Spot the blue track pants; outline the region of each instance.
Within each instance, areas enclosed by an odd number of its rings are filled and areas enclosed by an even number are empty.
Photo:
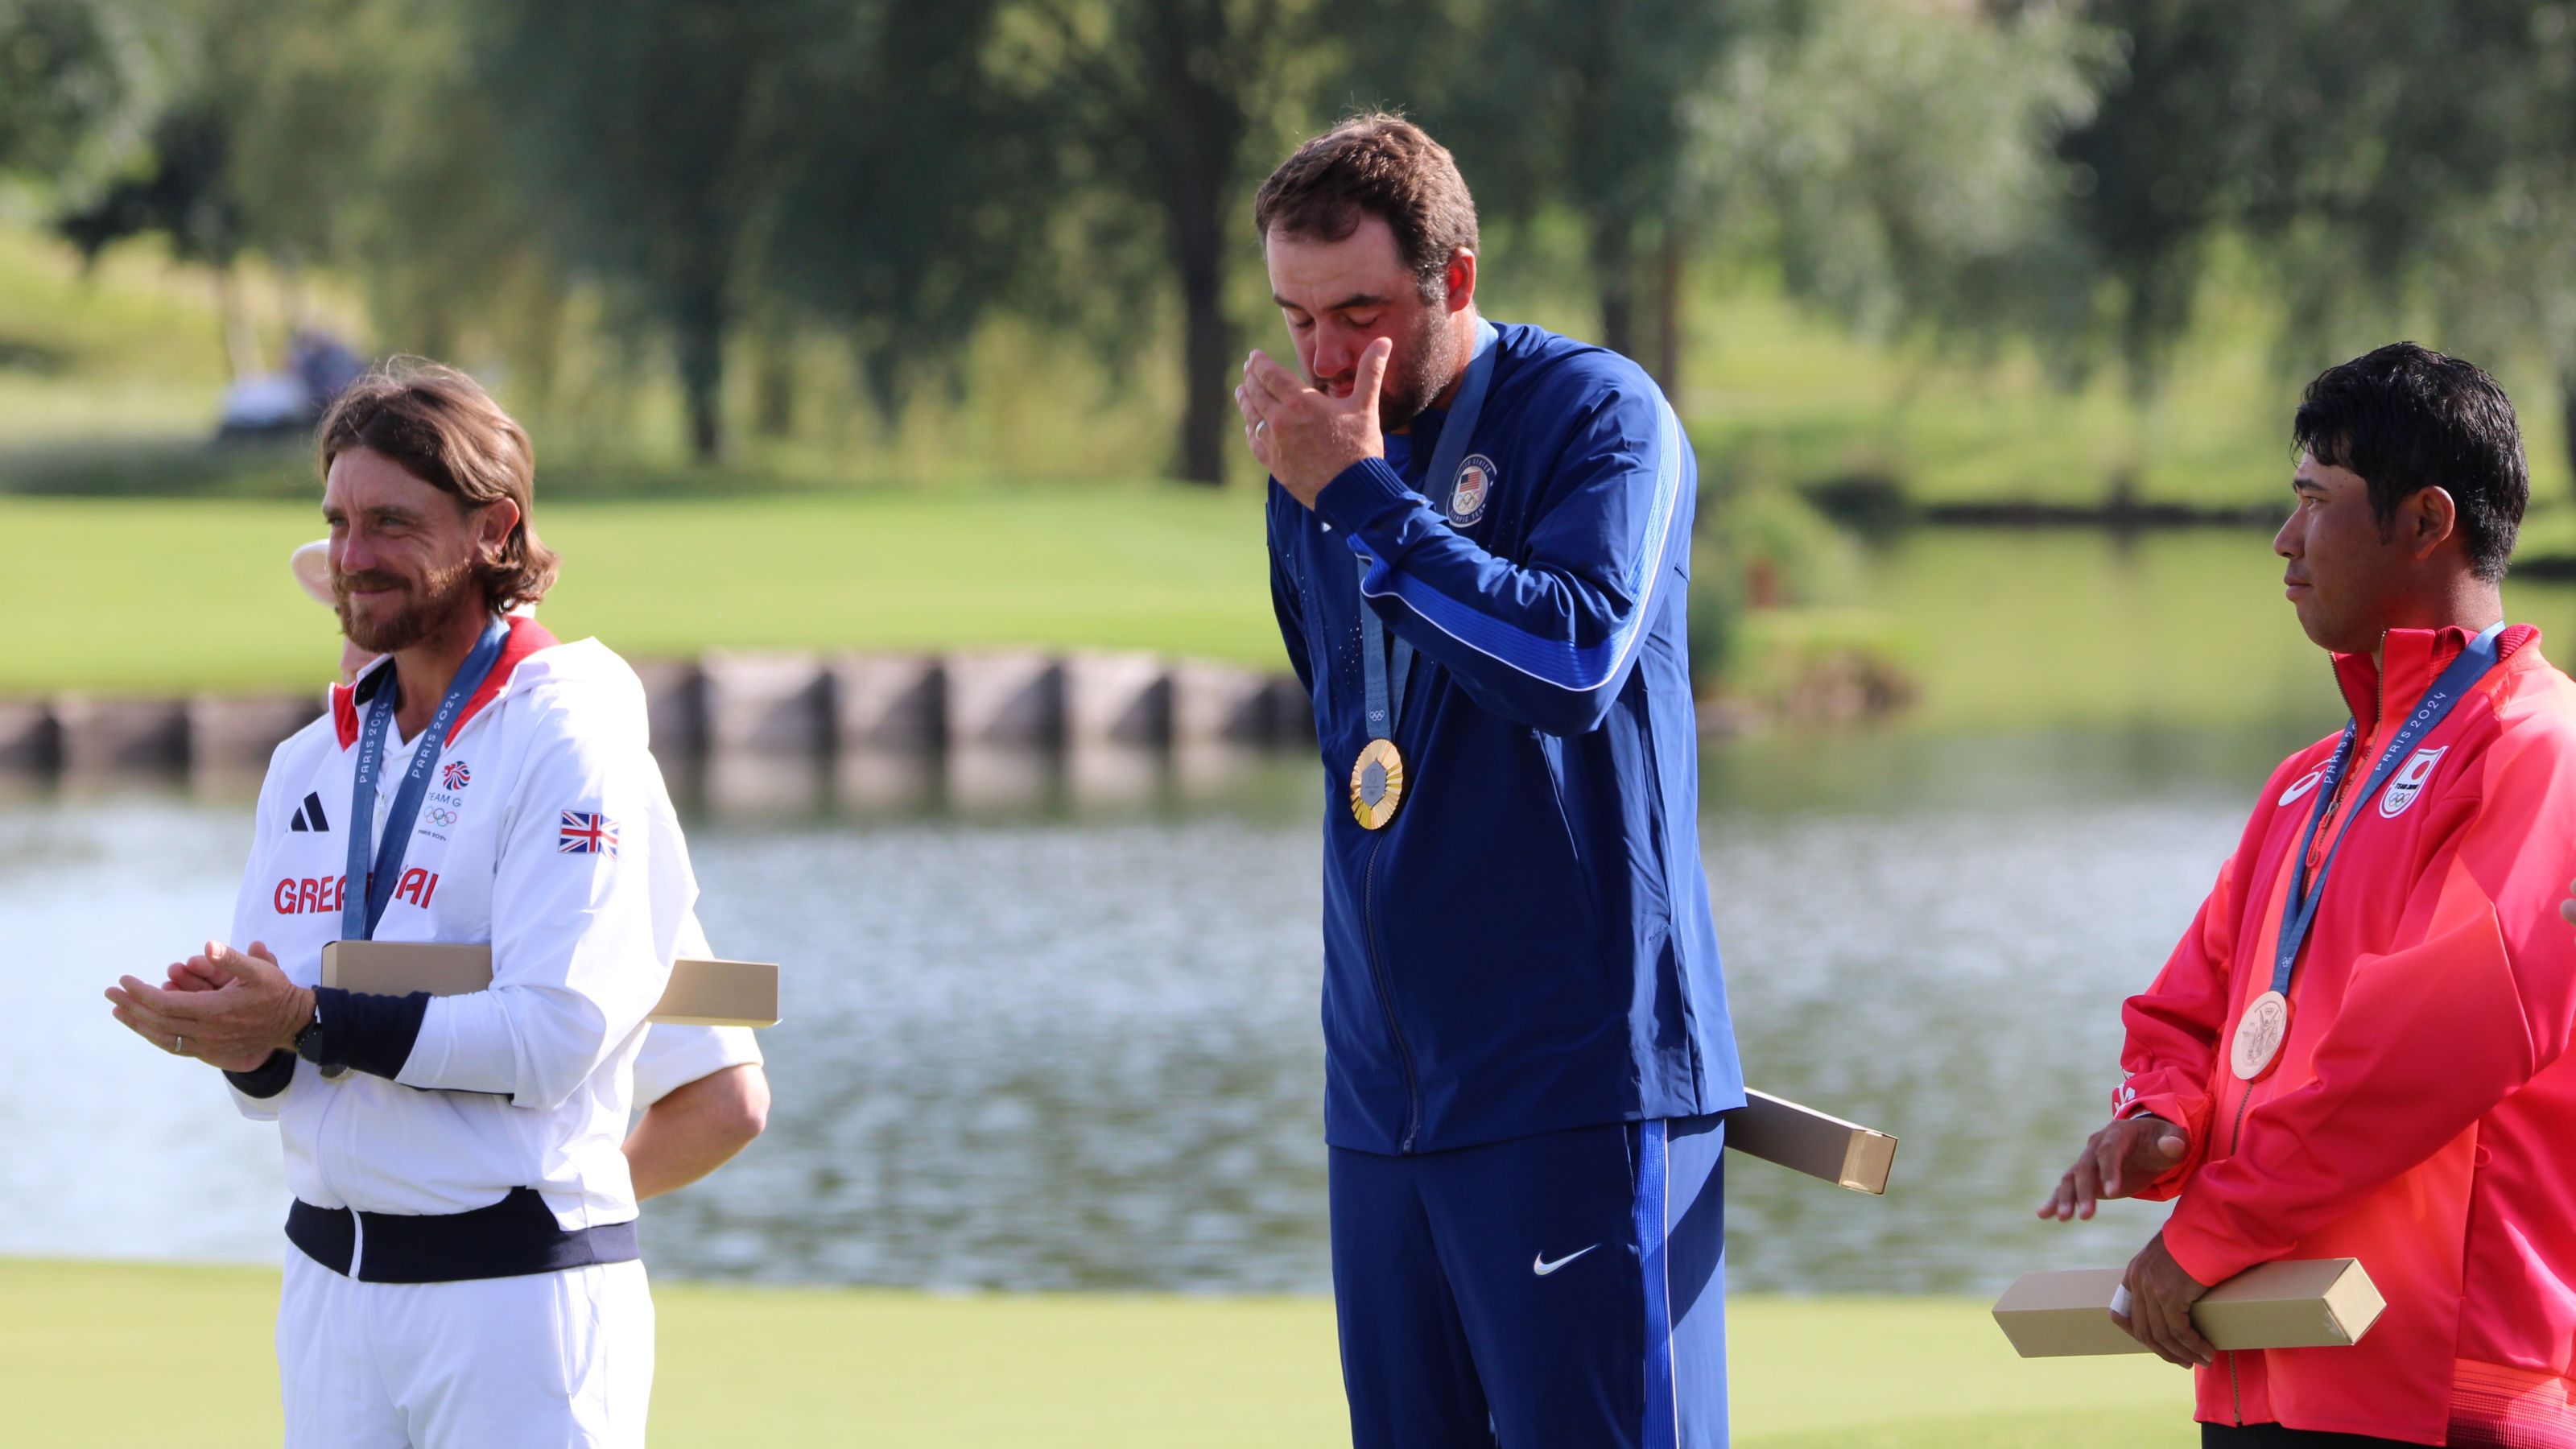
[[[1726,1443],[1722,1117],[1605,1124],[1430,1154],[1394,1157],[1335,1148],[1329,1157],[1332,1258],[1342,1360],[1356,1449],[1721,1449]]]

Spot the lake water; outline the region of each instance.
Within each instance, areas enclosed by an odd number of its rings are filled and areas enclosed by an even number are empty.
[[[1327,1278],[1318,996],[1317,767],[1273,758],[1177,772],[1145,762],[959,780],[917,792],[894,780],[688,786],[704,921],[720,951],[787,963],[784,1023],[763,1035],[777,1099],[768,1135],[713,1180],[647,1206],[645,1239],[656,1272],[699,1277],[967,1288],[1324,1291]],[[1724,744],[1704,755],[1702,838],[1749,1082],[1901,1136],[1892,1193],[1867,1199],[1737,1156],[1728,1183],[1734,1285],[1787,1291],[1988,1291],[2028,1267],[2118,1264],[2154,1227],[2161,1209],[2120,1203],[2091,1225],[2042,1225],[2030,1209],[2104,1112],[2116,1075],[2119,1000],[2149,981],[2209,883],[2267,767],[2337,716],[2321,664],[2270,607],[2235,620],[2194,578],[2233,577],[2246,542],[2231,535],[2145,544],[2148,560],[2100,554],[2068,628],[2046,599],[2008,587],[2017,570],[2082,581],[2094,539],[1991,543],[1987,570],[1963,569],[1945,541],[1887,562],[1881,585],[1946,665],[1918,722],[1904,728]],[[206,1069],[155,1054],[112,1023],[97,991],[122,970],[146,974],[226,921],[249,813],[237,792],[0,795],[0,917],[12,946],[10,1010],[0,1024],[0,1253],[275,1261],[285,1197],[271,1129],[239,1121]],[[2119,708],[2041,710],[2026,724],[1977,691],[2017,670],[2086,705],[2067,678],[2088,669]],[[2177,694],[2235,699],[2194,672],[2191,634],[2222,625],[2247,636],[2204,639],[2199,656],[2245,671],[2256,706],[2171,719]],[[2145,624],[2119,624],[2130,587],[2146,590]],[[2130,674],[2165,667],[2184,675],[2168,690]]]

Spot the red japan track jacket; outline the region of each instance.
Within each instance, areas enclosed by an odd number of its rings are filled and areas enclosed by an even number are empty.
[[[2501,659],[2377,792],[2340,801],[2321,835],[2353,815],[2289,991],[2295,1012],[2275,1071],[2250,1084],[2232,1074],[2228,1045],[2244,1007],[2270,986],[2275,941],[2332,737],[2291,756],[2270,778],[2233,857],[2152,988],[2127,1002],[2121,1114],[2155,1113],[2189,1129],[2191,1153],[2147,1195],[2179,1198],[2163,1238],[2180,1267],[2209,1284],[2271,1259],[2358,1256],[2389,1302],[2364,1342],[2348,1348],[2230,1352],[2198,1374],[2198,1418],[2458,1445],[2576,1446],[2576,1057],[2576,934],[2557,911],[2576,873],[2576,684],[2540,656],[2537,630],[2515,625],[2500,638]],[[2334,668],[2359,729],[2347,794],[2358,794],[2382,743],[2471,636],[2455,629],[2391,631],[2379,667],[2367,656],[2336,656]]]

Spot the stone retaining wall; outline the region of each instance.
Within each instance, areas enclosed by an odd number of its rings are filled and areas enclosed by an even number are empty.
[[[1053,755],[1104,745],[1164,749],[1210,744],[1282,748],[1312,741],[1311,711],[1295,677],[1141,654],[1006,652],[900,655],[716,652],[697,660],[640,663],[656,752],[667,761],[895,756],[953,751]],[[67,694],[44,699],[0,698],[0,771],[39,774],[258,771],[277,744],[322,711],[320,694],[143,699]]]

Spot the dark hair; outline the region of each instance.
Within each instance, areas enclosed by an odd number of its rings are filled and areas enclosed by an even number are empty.
[[[2401,341],[2328,369],[2308,384],[2293,422],[2294,444],[2322,464],[2346,468],[2364,479],[2384,536],[2393,529],[2398,505],[2424,487],[2440,486],[2452,496],[2468,558],[2477,577],[2492,582],[2503,578],[2529,498],[2528,470],[2514,410],[2501,385],[2476,365]]]
[[[353,383],[334,404],[320,426],[320,465],[325,478],[339,454],[360,447],[382,454],[410,474],[457,498],[460,507],[477,507],[506,497],[517,505],[520,519],[482,572],[487,601],[496,612],[541,599],[557,577],[558,557],[541,544],[532,524],[533,451],[526,433],[473,379],[460,370],[411,358],[396,358]]]
[[[1474,201],[1449,152],[1415,124],[1390,113],[1369,113],[1350,117],[1330,131],[1301,145],[1261,186],[1254,201],[1253,221],[1265,245],[1274,227],[1290,235],[1334,242],[1350,237],[1365,216],[1378,216],[1390,226],[1401,258],[1427,301],[1445,297],[1447,264],[1458,247],[1474,251],[1480,242]]]

